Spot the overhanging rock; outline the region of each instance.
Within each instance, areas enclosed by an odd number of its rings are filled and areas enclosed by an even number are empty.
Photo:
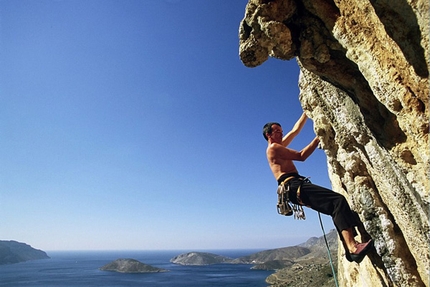
[[[240,43],[239,54],[244,65],[251,67],[258,66],[270,57],[286,60],[297,59],[301,69],[299,84],[300,88],[300,100],[305,111],[313,119],[316,133],[320,138],[326,154],[330,178],[334,190],[345,195],[353,209],[357,211],[367,230],[375,240],[375,252],[359,265],[340,258],[339,271],[341,286],[429,286],[429,189],[429,79],[429,2],[425,0],[410,1],[392,0],[363,1],[345,0],[328,1],[324,0],[249,0],[239,31]]]

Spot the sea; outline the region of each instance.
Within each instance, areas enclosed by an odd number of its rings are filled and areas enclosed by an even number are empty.
[[[235,286],[257,287],[268,286],[264,281],[274,271],[252,270],[252,265],[242,264],[219,264],[200,266],[184,266],[170,263],[170,259],[176,256],[189,251],[165,251],[56,251],[46,252],[51,259],[34,260],[20,263],[5,265],[0,265],[0,286],[15,287],[26,286],[36,287],[59,286],[83,286],[87,287],[96,286],[111,287],[122,286],[173,286],[177,287],[208,286],[218,286],[222,287]],[[130,258],[157,267],[169,270],[168,272],[135,274],[128,274],[98,270],[104,265],[120,258]],[[262,250],[197,250],[201,252],[208,252],[232,258],[236,258],[252,254]]]

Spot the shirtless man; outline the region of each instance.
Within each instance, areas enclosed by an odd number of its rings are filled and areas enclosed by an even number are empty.
[[[354,238],[355,227],[359,225],[357,218],[350,208],[345,198],[340,194],[336,193],[331,190],[312,184],[299,174],[293,162],[294,161],[305,161],[312,154],[319,144],[319,139],[316,137],[305,147],[300,152],[287,147],[304,126],[307,118],[304,112],[290,132],[283,137],[283,131],[281,125],[275,122],[269,122],[263,128],[263,136],[268,142],[268,146],[266,152],[268,162],[274,176],[277,180],[279,185],[284,184],[288,185],[289,200],[294,204],[307,206],[321,213],[331,216],[345,248],[346,254],[346,258],[350,261],[361,262],[372,245],[372,239],[364,243],[358,243]],[[300,195],[298,196],[297,191],[300,185]]]

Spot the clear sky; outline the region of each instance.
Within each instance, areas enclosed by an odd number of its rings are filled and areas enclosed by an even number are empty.
[[[289,130],[302,113],[298,97],[299,70],[295,60],[287,61],[271,59],[257,68],[246,68],[238,57],[238,30],[248,0],[0,0],[0,240],[19,240],[42,250],[187,249],[275,248],[298,244],[313,236],[321,236],[322,232],[316,212],[306,209],[307,221],[299,221],[276,214],[276,182],[268,167],[265,154],[267,144],[262,135],[262,126],[269,121],[279,121],[285,130]],[[311,178],[314,183],[330,188],[324,151],[317,149],[306,162],[297,164],[300,173]],[[303,131],[289,147],[300,150],[314,138],[313,123],[309,119]],[[323,215],[326,232],[333,228],[330,217]]]

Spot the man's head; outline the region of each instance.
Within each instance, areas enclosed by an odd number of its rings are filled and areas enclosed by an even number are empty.
[[[280,124],[276,122],[268,122],[270,123],[266,123],[263,128],[263,135],[267,142],[268,140],[268,136],[272,135],[272,133],[274,130],[279,131],[282,133],[282,129]]]

